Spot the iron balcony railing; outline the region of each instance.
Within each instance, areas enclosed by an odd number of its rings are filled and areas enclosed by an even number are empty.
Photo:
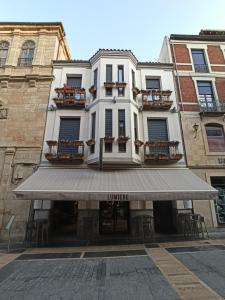
[[[45,157],[51,162],[70,161],[82,162],[84,158],[84,143],[83,141],[75,140],[58,140],[60,141],[52,140],[45,141],[49,147],[48,151],[45,153]]]
[[[200,112],[205,112],[209,113],[212,112],[225,113],[225,102],[221,102],[217,103],[215,100],[211,101],[202,101],[202,98],[200,98],[199,101],[199,108]]]
[[[65,86],[62,88],[56,88],[55,90],[57,94],[57,98],[55,98],[53,99],[58,108],[85,108],[86,96],[86,92],[84,88],[74,88],[67,85],[63,85]]]
[[[19,58],[18,61],[18,66],[31,66],[32,64],[33,58]]]
[[[202,73],[209,73],[209,69],[208,65],[202,64],[195,64],[194,66],[195,72]]]
[[[6,58],[0,58],[0,67],[4,66],[6,62]]]

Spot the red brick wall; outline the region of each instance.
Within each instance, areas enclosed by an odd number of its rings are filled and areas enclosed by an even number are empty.
[[[182,70],[187,71],[192,71],[192,66],[190,65],[177,65],[177,70],[181,70],[184,71]]]
[[[191,63],[191,62],[188,49],[185,44],[174,44],[174,50],[176,58],[176,63]],[[171,49],[172,51],[173,54],[173,49]],[[172,45],[171,47],[173,48]]]
[[[218,96],[219,100],[225,101],[225,78],[216,78],[216,83],[215,81]]]
[[[225,72],[225,66],[211,66],[211,70],[217,72]]]
[[[183,101],[184,102],[188,102],[197,103],[197,96],[196,94],[194,82],[190,76],[180,76],[179,78],[181,93]]]
[[[210,63],[211,64],[225,64],[225,62],[223,54],[221,48],[218,46],[216,46],[208,45],[207,50]]]
[[[195,104],[191,105],[187,105],[183,104],[185,105],[179,107],[181,107],[181,110],[185,111],[194,112],[199,111],[199,106],[197,104],[193,105]]]

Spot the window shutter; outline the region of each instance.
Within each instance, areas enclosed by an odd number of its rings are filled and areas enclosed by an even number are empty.
[[[62,118],[60,123],[59,140],[69,140],[73,141],[74,140],[79,140],[80,124],[80,118]],[[70,146],[62,147],[64,146],[60,145],[58,147],[58,152],[75,153],[79,152],[78,151],[78,147]]]
[[[148,134],[149,140],[153,140],[157,141],[161,140],[162,141],[167,141],[168,139],[167,125],[166,120],[154,119],[148,119]]]
[[[110,109],[106,109],[105,112],[105,136],[108,136],[112,137],[112,110]]]
[[[71,87],[77,88],[81,88],[82,77],[80,76],[75,76],[77,77],[73,76],[75,77],[67,77],[67,84]]]
[[[106,82],[112,82],[112,65],[106,65]]]

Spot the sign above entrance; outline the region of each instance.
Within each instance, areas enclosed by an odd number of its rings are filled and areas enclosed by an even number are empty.
[[[108,201],[126,201],[130,200],[128,198],[128,194],[108,194]]]

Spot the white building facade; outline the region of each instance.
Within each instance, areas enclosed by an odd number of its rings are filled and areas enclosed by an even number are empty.
[[[143,239],[144,223],[148,224],[149,232],[166,233],[177,232],[177,217],[180,211],[192,209],[192,200],[206,198],[200,193],[209,187],[186,169],[173,74],[173,64],[163,63],[139,62],[130,50],[110,50],[100,49],[88,61],[53,61],[53,81],[49,100],[41,166],[33,179],[21,186],[17,191],[17,197],[35,199],[35,210],[46,209],[52,236],[71,234],[75,239],[97,240],[110,234],[125,234],[127,239],[138,240]],[[33,188],[26,188],[26,184],[30,184]],[[215,192],[210,190],[208,197]]]

